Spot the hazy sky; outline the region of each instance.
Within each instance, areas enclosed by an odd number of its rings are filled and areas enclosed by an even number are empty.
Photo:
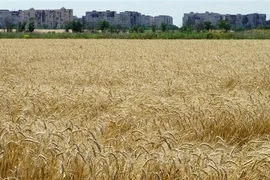
[[[270,18],[270,0],[257,0],[249,1],[239,0],[235,1],[231,0],[189,0],[191,1],[184,0],[164,1],[150,0],[146,1],[124,0],[120,1],[108,0],[64,0],[48,0],[44,1],[40,0],[0,0],[0,9],[18,10],[21,9],[29,9],[32,7],[36,9],[58,9],[62,7],[68,8],[72,8],[74,10],[74,14],[80,17],[85,14],[86,11],[98,10],[100,11],[109,10],[113,10],[118,12],[125,11],[137,11],[143,14],[155,16],[158,15],[171,15],[174,19],[174,24],[178,26],[182,26],[182,18],[184,13],[193,12],[206,12],[204,11],[215,12],[224,14],[228,13],[233,14],[242,13],[240,14],[257,13],[262,13],[267,14],[267,19]]]

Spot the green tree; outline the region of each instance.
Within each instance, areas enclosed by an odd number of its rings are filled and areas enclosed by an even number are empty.
[[[157,32],[156,31],[156,27],[157,28],[155,24],[154,23],[151,27],[153,33]]]
[[[136,25],[134,25],[130,30],[131,33],[135,32],[136,33],[140,32],[139,31],[139,27]]]
[[[110,25],[110,23],[108,21],[104,20],[103,20],[99,22],[99,30],[101,30],[103,32],[108,29],[109,29]]]
[[[167,29],[170,30],[179,30],[179,27],[175,25],[167,25]]]
[[[193,27],[189,24],[187,24],[182,27],[180,29],[181,32],[186,32],[191,33],[193,31]]]
[[[138,29],[139,34],[140,33],[144,33],[145,31],[145,27],[144,26],[140,26]]]
[[[28,26],[28,30],[29,32],[33,32],[35,29],[35,24],[33,19],[31,19]]]
[[[162,21],[160,28],[162,32],[168,31],[167,30],[167,24],[163,22]]]
[[[220,22],[219,20],[218,26],[220,29],[224,29],[226,32],[231,29],[231,25],[230,22],[229,22],[225,20],[221,20]]]
[[[205,29],[204,23],[201,22],[195,25],[195,30],[198,32],[200,32]]]
[[[70,26],[68,23],[65,27],[65,32],[69,32]]]
[[[68,33],[69,29],[72,29],[72,32],[77,33],[78,32],[82,32],[83,30],[83,25],[80,21],[76,20],[74,20],[68,24],[65,29],[66,33],[67,31]]]
[[[125,26],[122,27],[122,32],[125,33],[128,31],[128,28]]]
[[[48,29],[49,25],[45,23],[43,23],[42,26],[43,29]]]
[[[213,28],[212,23],[209,21],[205,21],[204,24],[206,30],[208,31]]]
[[[238,27],[234,27],[232,30],[236,32],[240,32],[245,31],[245,28],[244,27],[236,26]]]
[[[114,26],[110,26],[109,29],[110,33],[116,33],[117,31],[116,27]]]
[[[122,25],[119,24],[114,27],[119,31],[121,31],[123,29]]]
[[[18,32],[24,32],[25,30],[25,28],[27,23],[25,22],[19,22],[18,27]]]

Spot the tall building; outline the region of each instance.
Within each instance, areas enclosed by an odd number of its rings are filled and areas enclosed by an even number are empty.
[[[231,23],[232,28],[242,28],[249,29],[258,27],[264,25],[266,22],[266,15],[264,14],[256,14],[258,13],[252,14],[243,15],[239,14],[235,15],[226,14],[226,15],[215,13],[208,13],[210,12],[202,13],[196,13],[190,12],[192,13],[188,13],[184,14],[183,21],[183,25],[192,25],[190,26],[195,27],[198,25],[207,21],[211,22],[211,24],[215,27],[217,27],[220,20],[226,20]]]
[[[270,20],[267,20],[265,24],[266,26],[270,26]]]
[[[128,28],[131,28],[136,25],[139,26],[145,25],[143,26],[149,27],[153,25],[155,22],[159,27],[163,21],[165,23],[172,26],[173,22],[173,18],[169,16],[156,16],[155,18],[151,16],[142,14],[138,12],[134,11],[128,11],[117,13],[116,11],[112,11],[106,10],[108,11],[92,11],[86,12],[85,19],[86,24],[93,27],[97,27],[99,22],[103,20],[104,20],[108,21],[111,25],[116,26],[120,25],[120,26]]]
[[[266,23],[266,15],[264,14],[259,14],[256,13],[252,14],[243,15],[239,14],[235,15],[230,15],[228,14],[223,17],[225,17],[224,19],[230,22],[231,26],[235,28],[239,27],[241,28],[250,29],[265,25]]]
[[[32,8],[31,9],[22,11],[21,20],[24,22],[28,23],[33,20],[35,24],[36,27],[41,27],[41,28],[45,26],[51,29],[62,28],[64,28],[67,24],[73,20],[73,10],[71,9],[67,9],[63,8],[54,10],[36,10]]]
[[[7,10],[0,10],[0,27],[4,27],[4,21],[8,19],[10,22],[11,20],[14,25],[18,25],[20,21],[21,22],[26,22],[28,27],[30,22],[34,22],[36,28],[50,29],[54,29],[65,28],[67,24],[75,19],[80,21],[86,24],[90,27],[96,28],[100,21],[104,20],[108,21],[111,25],[116,26],[121,26],[127,28],[131,28],[136,25],[139,26],[145,25],[143,26],[149,27],[155,24],[158,26],[163,22],[169,25],[173,25],[173,18],[169,16],[163,15],[158,16],[154,17],[147,15],[141,14],[140,12],[132,11],[127,11],[118,13],[115,11],[106,10],[108,11],[87,11],[85,16],[79,18],[73,15],[73,10],[64,8],[51,10],[49,9],[41,9],[37,10],[32,8],[28,10],[11,11]]]
[[[96,10],[90,12],[86,12],[85,21],[88,26],[93,27],[97,27],[100,21],[105,20],[109,22],[110,24],[115,26],[115,25],[119,24],[119,15],[115,12],[117,11],[109,11],[111,10],[103,11],[94,11]]]
[[[121,25],[119,26],[130,28],[136,25],[139,26],[143,25],[147,26],[151,26],[152,25],[154,20],[152,16],[142,15],[141,13],[133,11],[128,11],[117,13],[116,11],[112,11],[106,10],[108,11],[92,11],[86,12],[85,18],[84,18],[87,25],[91,27],[97,27],[99,22],[103,20],[104,20],[108,21],[111,25],[116,26]]]
[[[162,23],[164,23],[168,25],[173,25],[173,18],[171,16],[163,15],[158,15],[160,16],[155,16],[154,18],[154,22],[156,26],[160,27]]]
[[[12,22],[15,26],[19,24],[20,21],[21,23],[21,18],[22,10],[18,10],[20,11],[10,11],[9,13],[12,20]]]
[[[219,21],[223,19],[223,16],[220,14],[211,12],[210,14],[209,12],[203,13],[196,13],[190,12],[192,13],[185,13],[183,19],[183,25],[190,25],[194,27],[199,24],[207,21],[211,22],[212,25],[216,27]]]
[[[145,27],[149,27],[153,25],[154,23],[154,17],[147,15],[142,15],[142,19],[141,17],[142,21],[142,25],[147,26]]]
[[[8,18],[12,18],[11,17],[9,10],[0,10],[0,27],[3,28],[4,28],[5,24],[5,22]]]
[[[32,8],[28,10],[11,11],[7,10],[0,10],[0,26],[4,27],[4,22],[6,18],[10,18],[12,22],[15,26],[19,24],[19,22],[26,22],[28,25],[30,21],[34,21],[36,29],[37,28],[44,28],[44,27],[52,29],[57,28],[64,28],[67,24],[73,20],[73,10],[71,9],[67,9],[63,8],[54,10],[36,10]]]
[[[124,12],[120,12],[120,22],[122,27],[124,27],[131,28],[136,25],[139,26],[143,25],[142,22],[142,17],[141,13],[133,11],[126,11]]]
[[[73,9],[65,9],[64,7],[60,9],[53,10],[54,12],[55,23],[54,26],[56,28],[61,28],[65,26],[70,22],[73,21]]]

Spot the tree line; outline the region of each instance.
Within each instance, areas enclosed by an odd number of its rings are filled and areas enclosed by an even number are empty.
[[[185,32],[191,32],[193,31],[200,32],[214,30],[218,29],[219,30],[225,30],[223,31],[227,32],[231,30],[236,31],[243,31],[251,29],[252,28],[237,27],[233,27],[229,21],[225,20],[220,20],[217,25],[216,27],[212,25],[213,24],[209,21],[202,22],[195,25],[188,23],[184,26],[180,28],[180,31]],[[268,25],[264,25],[253,29],[266,29],[264,30],[270,29],[270,26]]]
[[[158,30],[164,32],[172,30],[179,30],[179,28],[177,26],[173,25],[169,25],[163,22],[161,23],[160,27],[159,27],[154,24],[152,26],[148,27],[144,25],[138,26],[140,25],[134,25],[133,27],[129,28],[119,25],[113,26],[115,25],[111,25],[108,21],[104,20],[100,21],[96,27],[91,26],[87,26],[86,23],[82,23],[82,22],[78,20],[75,20],[71,22],[65,27],[66,32],[68,32],[71,28],[72,32],[83,32],[86,30],[90,31],[91,32],[95,32],[97,31],[115,33],[126,32],[128,31],[132,33],[143,33],[147,30],[152,30],[152,32],[156,32]]]
[[[184,26],[181,29],[180,27],[180,31],[185,32],[197,31],[196,32],[206,31],[204,30],[208,31],[216,29],[225,30],[225,32],[227,32],[232,29],[230,28],[232,27],[229,21],[225,20],[220,20],[217,25],[217,28],[213,26],[211,22],[209,21],[202,22],[197,24],[194,26],[193,26],[190,24],[189,23]]]
[[[119,25],[114,26],[109,23],[108,21],[104,20],[103,20],[99,22],[97,27],[93,27],[89,26],[84,22],[82,22],[79,20],[73,20],[73,21],[62,27],[68,33],[70,29],[71,31],[76,33],[83,32],[87,30],[91,32],[98,32],[96,31],[115,33],[126,32],[128,31],[134,33],[143,33],[147,30],[151,30],[155,32],[159,30],[163,32],[169,31],[172,30],[179,30],[178,26],[172,25],[167,25],[167,24],[163,22],[160,26],[160,27],[156,26],[155,24],[149,27],[148,27],[144,25],[141,26],[135,25],[133,27],[129,28]],[[19,22],[16,26],[14,25],[12,20],[10,17],[6,17],[3,21],[3,27],[0,27],[0,28],[4,29],[4,31],[8,32],[12,32],[13,29],[16,29],[17,32],[32,32],[36,29],[47,29],[49,25],[45,24],[42,24],[42,26],[38,27],[35,26],[35,22],[33,18],[31,19],[30,19],[29,23],[23,22]]]
[[[71,31],[76,33],[88,31],[93,32],[102,31],[100,32],[118,33],[122,32],[141,33],[145,33],[145,31],[151,31],[154,33],[158,31],[165,32],[169,31],[192,32],[199,32],[208,31],[216,29],[225,30],[223,31],[227,32],[232,29],[230,22],[226,20],[222,20],[218,22],[217,27],[214,27],[210,21],[206,21],[201,23],[199,23],[193,26],[189,23],[180,28],[174,25],[169,25],[163,22],[161,24],[159,27],[154,24],[148,27],[144,25],[140,26],[136,25],[130,28],[124,27],[120,25],[112,26],[108,21],[104,20],[99,22],[97,27],[87,26],[86,23],[79,20],[74,20],[66,25],[62,27],[67,32]],[[4,31],[8,32],[12,32],[14,28],[19,32],[33,32],[37,28],[43,29],[47,29],[48,25],[43,23],[41,27],[36,27],[34,19],[30,19],[29,23],[23,22],[19,22],[17,26],[12,23],[12,19],[10,17],[6,17],[3,21],[3,27]],[[246,29],[240,28],[234,28],[233,31],[241,31]],[[270,27],[264,26],[257,29],[270,29]]]
[[[15,28],[17,31],[18,32],[33,32],[35,29],[35,25],[34,20],[35,19],[31,18],[28,24],[25,22],[19,22],[17,26],[14,25],[11,17],[5,17],[3,21],[3,27],[0,27],[4,29],[4,31],[9,32],[13,32],[11,31]]]

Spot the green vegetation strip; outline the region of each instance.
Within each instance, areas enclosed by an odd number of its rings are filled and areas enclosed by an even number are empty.
[[[120,34],[108,33],[53,33],[0,33],[0,38],[5,39],[34,39],[270,39],[270,30],[266,30],[262,31],[255,31],[233,32],[199,32],[201,33],[193,32],[168,32],[146,33],[121,33]]]

